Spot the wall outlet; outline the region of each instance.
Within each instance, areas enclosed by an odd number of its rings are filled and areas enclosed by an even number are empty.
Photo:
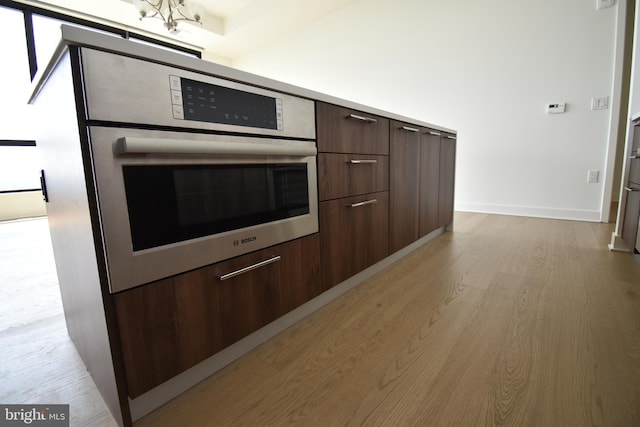
[[[589,170],[588,173],[588,183],[597,183],[599,178],[599,171],[597,170]]]

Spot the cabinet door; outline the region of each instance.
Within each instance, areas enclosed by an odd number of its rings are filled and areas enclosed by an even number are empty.
[[[316,102],[317,124],[317,140],[318,150],[322,152],[370,154],[389,155],[389,119],[325,103]]]
[[[640,155],[632,155],[629,160],[629,182],[634,183],[632,184],[640,185]]]
[[[638,150],[640,150],[640,126],[637,118],[633,123],[633,127],[632,148],[632,153],[638,153]]]
[[[440,155],[439,202],[438,215],[438,220],[439,226],[445,226],[453,222],[454,202],[455,159],[456,153],[456,137],[453,135],[443,135],[441,140]]]
[[[626,206],[624,214],[624,219],[622,231],[622,239],[630,250],[633,251],[633,249],[636,245],[640,215],[640,186],[630,185],[624,188],[627,192]]]
[[[428,130],[421,135],[420,161],[420,204],[419,237],[422,237],[431,232],[439,228],[439,193],[441,132],[433,130]]]
[[[129,395],[134,398],[200,362],[251,333],[320,293],[319,264],[319,238],[317,234],[142,286],[114,295]],[[275,260],[245,273],[222,280],[228,274],[268,260]]]
[[[278,300],[274,302],[277,318],[285,314],[315,297],[325,290],[322,286],[320,274],[320,238],[318,233],[280,245],[279,285]]]
[[[388,192],[380,192],[366,195],[321,202],[319,209],[321,233],[321,244],[323,284],[328,288],[341,282],[388,256]]]
[[[420,128],[395,121],[391,123],[390,142],[391,151],[390,156],[391,169],[390,176],[390,230],[389,247],[391,253],[395,252],[417,240],[419,232],[419,226],[420,190],[419,186],[420,176]]]
[[[318,183],[320,200],[327,200],[388,190],[389,180],[389,156],[319,153],[318,158]]]

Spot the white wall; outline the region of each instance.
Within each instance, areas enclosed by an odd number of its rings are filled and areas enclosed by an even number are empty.
[[[596,168],[604,178],[611,109],[591,112],[590,101],[593,96],[611,96],[617,7],[597,11],[593,0],[528,1],[522,0],[497,0],[490,2],[467,0],[361,0],[322,19],[300,31],[233,60],[235,67],[357,102],[459,130],[456,184],[456,209],[599,221],[602,208],[603,182],[587,184],[587,170]],[[558,115],[545,114],[545,104],[567,102],[567,113]]]
[[[631,83],[629,99],[629,107],[628,112],[629,118],[636,115],[640,114],[640,37],[640,1],[636,0],[635,19],[637,24],[634,33],[634,46],[632,60],[632,68]]]

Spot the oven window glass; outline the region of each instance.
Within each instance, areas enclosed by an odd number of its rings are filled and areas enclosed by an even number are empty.
[[[306,164],[288,164],[209,165],[171,166],[123,166],[123,172],[133,246],[134,251],[145,249],[284,219],[309,213],[308,176]]]

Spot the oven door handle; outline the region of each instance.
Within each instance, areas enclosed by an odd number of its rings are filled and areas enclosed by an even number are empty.
[[[273,256],[273,257],[257,263],[226,274],[219,275],[218,278],[221,281],[227,280],[229,279],[248,272],[278,261],[282,258],[279,256]]]
[[[317,155],[317,150],[315,146],[290,144],[284,145],[251,143],[243,142],[204,141],[188,140],[128,137],[119,138],[116,144],[116,153],[121,154],[183,154],[192,155],[196,154],[205,155],[247,155],[270,156],[281,156],[304,157]]]

